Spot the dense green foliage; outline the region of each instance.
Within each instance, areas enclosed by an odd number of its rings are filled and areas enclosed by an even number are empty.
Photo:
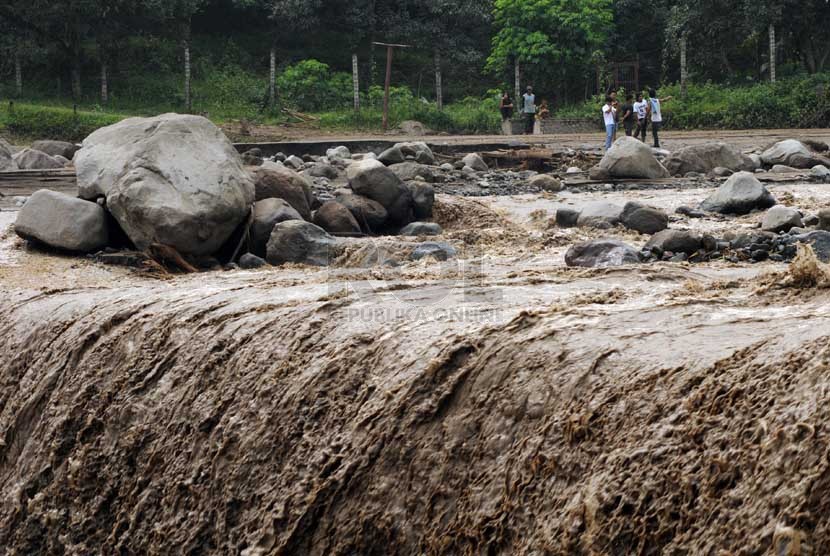
[[[687,42],[689,96],[672,116],[675,127],[764,127],[782,125],[815,125],[819,96],[810,92],[830,65],[830,0],[425,0],[37,0],[0,1],[0,100],[68,108],[74,106],[103,117],[191,110],[221,121],[242,119],[266,123],[284,122],[293,111],[319,114],[322,126],[378,128],[386,48],[371,45],[375,40],[413,45],[394,53],[391,122],[417,118],[436,131],[497,131],[499,122],[493,89],[513,89],[514,62],[522,67],[522,85],[533,84],[539,98],[548,99],[556,114],[595,114],[595,97],[618,79],[613,63],[638,60],[641,88],[679,82],[679,43]],[[775,26],[778,85],[770,86],[769,25]],[[353,113],[352,55],[358,58],[360,113]],[[190,55],[191,88],[185,88],[185,53]],[[38,118],[34,117],[14,129],[35,128]],[[50,110],[42,125],[55,125],[56,116]],[[276,64],[273,88],[269,75],[271,57]]]

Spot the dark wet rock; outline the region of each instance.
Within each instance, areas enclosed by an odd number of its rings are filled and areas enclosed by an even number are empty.
[[[361,231],[360,225],[347,207],[336,201],[327,201],[314,213],[313,222],[331,234],[340,235],[360,235]]]
[[[775,205],[775,199],[757,179],[753,174],[746,172],[739,172],[730,177],[716,192],[701,204],[701,209],[706,211],[727,214],[747,214],[755,210],[767,209]]]
[[[425,142],[406,142],[397,144],[392,148],[398,148],[404,156],[404,158],[410,157],[420,164],[435,165],[435,158],[433,152]]]
[[[444,262],[457,256],[457,251],[453,246],[445,242],[428,242],[420,245],[414,249],[410,256],[411,260],[416,261],[430,257]]]
[[[80,149],[80,145],[73,143],[63,141],[49,140],[40,140],[33,143],[31,148],[53,157],[60,156],[70,161],[72,160],[76,152]]]
[[[74,158],[80,197],[89,199],[106,196],[106,206],[138,249],[143,250],[155,243],[170,246],[183,255],[197,256],[217,253],[247,217],[254,200],[254,184],[242,165],[238,153],[222,131],[206,118],[191,115],[165,114],[152,118],[129,118],[111,126],[99,129],[86,138]]]
[[[648,235],[655,234],[667,228],[669,220],[668,215],[658,209],[635,202],[629,202],[624,207],[621,216],[621,222],[626,228]]]
[[[327,266],[335,259],[338,253],[339,242],[317,225],[304,221],[292,220],[280,223],[275,226],[267,244],[267,262],[273,265],[280,265],[286,263],[297,263],[315,266]]]
[[[323,162],[315,162],[307,171],[308,175],[314,177],[326,178],[332,180],[337,178],[339,174],[337,169],[331,164]]]
[[[754,171],[756,166],[752,159],[733,146],[722,143],[711,143],[707,144],[690,146],[676,151],[669,156],[665,162],[666,169],[673,175],[683,175],[693,172],[704,175],[719,168],[732,172],[743,171]]]
[[[435,236],[443,234],[443,229],[437,223],[429,222],[415,222],[407,225],[400,231],[400,235],[405,236]]]
[[[311,206],[313,201],[312,186],[308,179],[280,163],[267,162],[262,166],[255,169],[251,172],[255,187],[255,199],[258,201],[270,198],[277,198],[282,199],[292,206],[306,221],[311,219]]]
[[[384,151],[379,155],[378,154],[377,160],[384,164],[388,166],[405,162],[406,158],[400,148],[396,146],[394,146]]]
[[[109,236],[106,211],[96,203],[48,190],[41,190],[34,193],[23,206],[18,215],[15,224],[15,232],[24,239],[37,241],[54,248],[76,252],[92,252],[103,248],[108,244]]]
[[[622,137],[615,142],[613,146],[604,156],[598,166],[591,170],[591,178],[596,179],[604,179],[604,177],[623,179],[629,178],[634,179],[658,179],[671,177],[668,170],[659,162],[649,147],[643,143],[631,137]]]
[[[388,216],[386,209],[379,203],[371,199],[350,192],[349,194],[341,194],[336,196],[336,200],[350,211],[360,226],[363,232],[369,234],[376,233],[383,228]]]
[[[734,174],[735,172],[729,168],[721,167],[717,167],[712,170],[712,174],[717,177],[728,177]]]
[[[818,220],[817,224],[820,230],[826,231],[830,231],[830,209],[823,209],[817,214]]]
[[[305,162],[300,158],[296,156],[292,155],[284,159],[284,165],[289,168],[296,171],[301,171],[305,166]]]
[[[412,196],[414,217],[420,219],[425,219],[432,218],[435,199],[435,190],[433,186],[427,183],[415,182],[410,182],[406,184],[410,191]]]
[[[241,154],[242,160],[244,165],[249,166],[261,166],[264,162],[264,161],[261,149],[257,148],[253,148]]]
[[[620,266],[631,264],[637,264],[641,262],[641,257],[639,252],[629,245],[617,240],[609,239],[601,239],[578,244],[573,246],[566,252],[565,259],[567,266],[574,267],[602,268]]]
[[[35,170],[58,169],[63,168],[64,164],[48,154],[30,148],[26,148],[13,155],[13,159],[19,169],[24,170]]]
[[[825,263],[830,263],[830,232],[821,230],[807,233],[808,234],[796,235],[787,237],[786,244],[793,246],[798,243],[802,243],[811,245],[818,259]]]
[[[790,231],[791,228],[803,226],[801,214],[797,210],[787,207],[781,205],[777,205],[768,210],[762,221],[761,229],[765,231],[777,233]]]
[[[688,255],[692,255],[702,248],[702,239],[700,235],[694,232],[684,230],[668,229],[657,233],[650,239],[644,248],[651,249],[657,246],[662,252],[681,253]]]
[[[265,256],[268,242],[274,227],[279,223],[290,220],[303,220],[302,216],[292,206],[282,199],[271,198],[258,201],[254,204],[254,210],[253,219],[250,230],[251,249],[254,254],[261,257]]]
[[[703,211],[689,207],[685,206],[679,206],[675,212],[693,219],[698,219],[707,217],[707,213]]]
[[[623,207],[606,201],[596,201],[583,205],[580,209],[580,214],[578,220],[578,227],[589,227],[606,229],[617,225],[620,221],[623,211]]]
[[[577,227],[580,214],[579,211],[572,208],[563,207],[556,210],[555,218],[557,226],[561,228],[572,228]]]

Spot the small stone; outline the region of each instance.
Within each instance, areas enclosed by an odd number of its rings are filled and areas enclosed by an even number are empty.
[[[262,258],[250,253],[246,253],[240,257],[239,262],[239,268],[246,269],[255,269],[263,267],[269,264]]]
[[[443,242],[432,242],[420,244],[410,255],[410,260],[417,261],[429,257],[435,258],[440,261],[446,261],[457,256],[457,252],[455,248],[447,243]]]
[[[428,222],[414,222],[406,226],[400,231],[400,235],[405,236],[437,236],[443,233],[441,226],[436,223]]]

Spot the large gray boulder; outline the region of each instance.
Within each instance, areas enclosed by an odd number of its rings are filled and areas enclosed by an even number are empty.
[[[591,170],[591,176],[595,179],[615,178],[622,179],[658,179],[671,177],[668,170],[658,161],[651,149],[643,143],[631,137],[623,137],[618,139],[596,167]]]
[[[268,161],[261,166],[252,170],[251,175],[254,182],[256,201],[271,198],[280,198],[287,202],[306,220],[311,220],[311,209],[314,199],[311,185],[307,178],[282,164]]]
[[[781,205],[776,205],[768,210],[762,220],[761,230],[775,233],[788,232],[793,228],[799,228],[803,226],[802,216],[797,210]]]
[[[206,255],[217,252],[247,216],[254,199],[254,184],[243,168],[239,154],[221,130],[205,118],[191,115],[166,114],[151,118],[131,118],[98,130],[89,136],[74,157],[80,196],[89,200],[105,195],[107,207],[137,248],[145,249],[155,242],[171,246],[183,254]]]
[[[326,201],[320,208],[316,210],[313,216],[313,222],[331,234],[355,236],[361,234],[361,228],[358,222],[347,207],[337,201]]]
[[[750,213],[754,210],[761,210],[769,208],[776,204],[775,199],[757,179],[751,172],[740,172],[733,175],[712,195],[701,204],[701,209],[710,212],[741,215]]]
[[[254,205],[253,220],[250,228],[251,252],[260,257],[265,257],[267,245],[274,227],[279,223],[291,220],[303,220],[302,216],[289,204],[283,199],[270,198],[258,201]]]
[[[667,229],[669,220],[668,215],[664,212],[658,209],[646,206],[636,202],[628,202],[624,207],[620,218],[623,225],[627,228],[638,232],[642,234],[655,234]]]
[[[810,148],[803,143],[793,139],[782,141],[777,143],[765,151],[761,155],[761,159],[766,166],[783,165],[799,169],[809,169],[818,164],[825,164],[829,162],[827,158],[810,150]]]
[[[702,248],[702,237],[698,234],[692,231],[671,229],[666,229],[654,235],[647,243],[644,248],[649,250],[657,248],[662,252],[681,253],[688,255],[692,255]]]
[[[267,245],[267,262],[273,265],[280,265],[286,263],[297,263],[318,266],[328,266],[338,254],[338,241],[317,225],[303,221],[293,220],[279,223],[273,229]]]
[[[434,182],[436,178],[435,173],[432,167],[412,161],[408,161],[402,163],[390,165],[389,169],[393,172],[403,181],[412,181],[421,178],[427,182]]]
[[[581,243],[573,246],[566,252],[565,259],[566,265],[570,267],[603,268],[613,267],[641,263],[639,252],[633,247],[620,241],[611,239],[602,239]]]
[[[406,157],[398,146],[394,146],[382,152],[376,159],[386,165],[390,165],[402,163],[406,161]]]
[[[32,144],[32,149],[42,152],[54,157],[57,156],[61,156],[71,161],[76,153],[80,148],[80,146],[70,142],[50,140],[42,140],[36,141]]]
[[[45,153],[30,148],[26,148],[13,155],[13,159],[19,169],[24,170],[36,170],[59,169],[64,167],[64,163]]]
[[[621,222],[624,207],[605,201],[594,201],[586,204],[580,207],[580,212],[577,223],[578,227],[608,228],[615,226]]]
[[[19,212],[15,225],[15,232],[24,239],[38,241],[51,247],[74,252],[93,252],[106,247],[109,239],[106,211],[96,203],[48,190],[39,190],[32,195]]]
[[[381,204],[387,210],[389,223],[402,226],[414,220],[414,211],[412,195],[410,190],[394,172],[377,160],[368,159],[350,165],[347,171],[347,176],[351,189],[356,193],[374,200]]]
[[[404,143],[396,143],[393,148],[398,148],[405,157],[413,157],[415,161],[422,164],[433,165],[435,164],[435,157],[432,151],[426,143],[422,142],[406,142]]]
[[[4,139],[0,138],[0,172],[18,170],[17,165],[13,158],[13,152],[10,144],[7,143]]]
[[[369,234],[375,233],[382,229],[387,220],[388,214],[385,208],[378,202],[363,196],[355,194],[344,194],[336,196],[336,200],[350,211],[360,226],[363,232]]]
[[[752,171],[756,170],[756,165],[750,157],[733,146],[722,143],[710,143],[701,145],[693,145],[674,152],[665,160],[665,166],[671,175],[685,175],[691,172],[706,174],[717,168],[726,168],[734,172],[741,171]]]
[[[485,172],[489,171],[489,167],[480,155],[476,153],[470,153],[465,156],[462,159],[464,166],[468,167],[478,172]]]

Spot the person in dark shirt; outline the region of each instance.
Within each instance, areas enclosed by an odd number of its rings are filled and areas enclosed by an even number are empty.
[[[514,104],[509,94],[506,90],[501,97],[500,108],[501,113],[503,122],[512,118],[514,109]]]
[[[625,130],[625,136],[632,137],[635,124],[637,118],[634,112],[633,105],[633,94],[627,94],[625,103],[621,109],[621,121]]]

